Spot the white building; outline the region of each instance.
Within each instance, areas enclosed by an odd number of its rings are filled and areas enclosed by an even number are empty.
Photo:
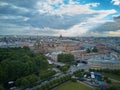
[[[50,58],[52,60],[57,61],[57,57],[58,55],[64,53],[61,51],[57,51],[59,52],[54,52],[46,54],[46,56]]]

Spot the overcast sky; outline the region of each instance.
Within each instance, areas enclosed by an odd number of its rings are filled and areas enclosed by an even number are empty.
[[[64,36],[120,36],[120,0],[0,0],[0,35],[41,35],[58,36],[61,34]]]

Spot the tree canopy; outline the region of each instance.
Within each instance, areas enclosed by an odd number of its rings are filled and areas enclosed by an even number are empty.
[[[94,53],[98,52],[98,51],[97,47],[92,47],[94,48],[88,48],[86,49],[86,53],[89,53],[94,52]]]
[[[92,52],[98,52],[98,51],[97,47],[93,47]]]
[[[73,62],[74,60],[74,55],[70,54],[59,54],[58,57],[58,62],[69,63]]]
[[[0,48],[0,82],[1,84],[7,82],[11,80],[15,80],[19,78],[24,77],[29,75],[38,73],[43,70],[46,70],[48,68],[48,64],[47,60],[45,56],[40,54],[35,54],[31,52],[29,48]]]
[[[86,53],[90,53],[91,52],[89,48],[87,48],[86,51]]]

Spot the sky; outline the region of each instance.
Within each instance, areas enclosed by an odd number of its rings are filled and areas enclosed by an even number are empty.
[[[120,0],[0,0],[0,35],[38,35],[57,36],[61,35],[66,36],[94,36],[98,37],[107,36],[120,36]]]

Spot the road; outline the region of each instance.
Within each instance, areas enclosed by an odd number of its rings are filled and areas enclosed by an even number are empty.
[[[74,65],[70,66],[69,70],[66,72],[69,73],[71,72],[71,74],[76,71],[80,69],[89,70],[88,65],[86,64],[80,63],[76,66]]]
[[[47,83],[56,79],[62,77],[66,75],[67,75],[69,74],[60,73],[62,74],[58,74],[58,76],[51,78],[48,82],[48,80],[42,82],[35,86],[31,88],[30,87],[25,89],[26,90],[32,90],[36,89],[36,88],[46,84]]]
[[[26,90],[32,90],[38,87],[40,87],[40,86],[45,84],[53,80],[61,77],[66,75],[73,74],[73,72],[74,72],[80,69],[88,70],[88,66],[89,65],[85,64],[80,63],[80,64],[76,66],[74,65],[70,66],[69,70],[65,72],[67,73],[66,74],[64,73],[58,74],[58,76],[51,78],[48,82],[48,80],[42,82],[35,86],[31,88],[27,88]],[[57,64],[58,64],[58,63],[57,62]],[[59,64],[60,64],[60,63],[59,62]]]

